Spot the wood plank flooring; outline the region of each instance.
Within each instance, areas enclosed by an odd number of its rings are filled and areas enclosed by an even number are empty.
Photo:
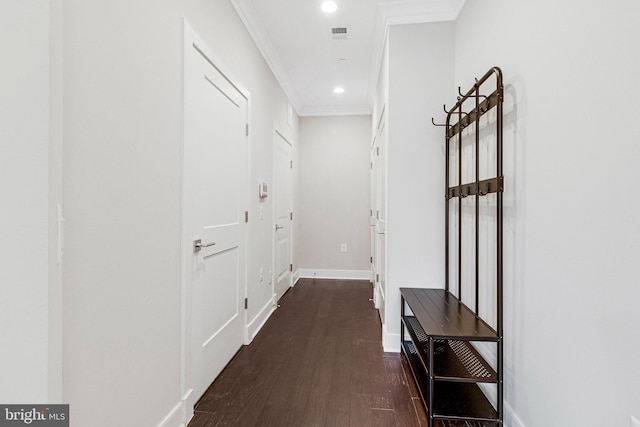
[[[195,415],[188,427],[240,426],[245,427],[367,426],[396,426],[409,427],[426,425],[426,417],[406,363],[399,354],[382,352],[381,328],[378,314],[369,300],[372,294],[371,285],[366,281],[354,281],[302,279],[282,297],[279,307],[249,346],[243,346],[195,406]]]

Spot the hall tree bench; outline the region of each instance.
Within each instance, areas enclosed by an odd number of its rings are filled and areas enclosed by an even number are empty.
[[[494,66],[464,94],[459,90],[458,102],[447,113],[446,124],[437,125],[445,128],[445,289],[401,288],[401,350],[408,362],[427,414],[429,427],[440,426],[470,427],[503,426],[503,191],[504,187],[502,146],[503,96],[502,71]]]

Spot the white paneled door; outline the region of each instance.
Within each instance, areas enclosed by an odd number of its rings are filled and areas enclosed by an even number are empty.
[[[274,151],[274,255],[274,297],[277,302],[292,284],[291,228],[292,214],[292,149],[291,145],[279,132],[275,132]]]
[[[376,214],[378,206],[377,201],[378,172],[379,168],[377,152],[379,148],[378,142],[375,137],[371,146],[370,165],[371,172],[370,177],[370,238],[371,246],[370,250],[371,260],[371,280],[374,285],[373,292],[373,296],[375,307],[379,309],[380,300],[381,296],[378,287],[379,278],[377,266],[378,262],[378,257],[376,249],[377,236],[376,229],[377,220],[376,219]]]
[[[189,326],[185,334],[189,342],[186,346],[185,381],[191,385],[193,400],[200,397],[244,342],[245,316],[244,312],[246,247],[245,240],[245,218],[247,166],[247,98],[230,79],[216,67],[217,62],[193,34],[193,42],[185,45],[183,180],[183,298],[187,299],[185,321]]]
[[[379,310],[383,324],[386,324],[386,299],[387,295],[386,282],[386,186],[386,152],[385,109],[384,107],[378,121],[378,125],[372,151],[372,216],[373,214],[372,223],[373,227],[372,238],[373,254],[374,252],[373,262],[375,274],[375,290],[374,297],[375,305]]]

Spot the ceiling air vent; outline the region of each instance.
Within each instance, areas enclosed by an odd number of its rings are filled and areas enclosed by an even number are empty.
[[[348,27],[344,26],[340,27],[332,27],[331,30],[331,40],[344,40],[348,39]]]

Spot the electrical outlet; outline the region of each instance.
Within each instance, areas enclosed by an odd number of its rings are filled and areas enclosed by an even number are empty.
[[[640,427],[640,420],[633,416],[631,416],[630,419],[630,427]]]
[[[342,245],[341,243],[340,251],[343,252],[347,252],[347,245],[348,244],[344,243]]]

